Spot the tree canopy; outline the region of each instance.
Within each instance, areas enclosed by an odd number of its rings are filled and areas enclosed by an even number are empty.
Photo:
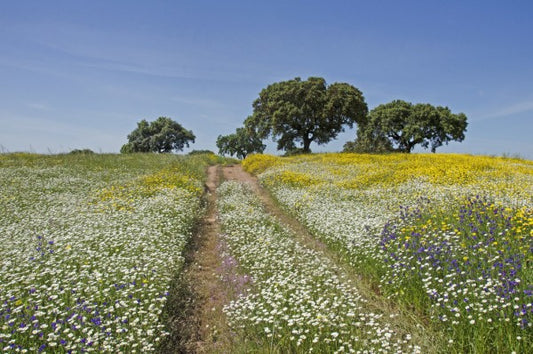
[[[297,148],[296,143],[301,144],[301,151],[305,153],[310,152],[310,143],[324,144],[333,139],[347,127],[353,127],[354,123],[361,124],[365,122],[368,110],[363,96],[360,90],[346,83],[334,83],[328,86],[323,78],[311,77],[304,81],[299,78],[272,84],[260,92],[259,97],[253,104],[253,113],[245,122],[246,129],[252,129],[260,140],[270,136],[277,141],[278,150],[292,151]]]
[[[252,131],[245,128],[237,128],[235,133],[224,136],[219,135],[216,144],[219,149],[219,153],[222,155],[226,155],[235,156],[240,159],[244,159],[247,155],[255,152],[262,153],[266,146],[262,142],[262,140],[255,135]]]
[[[189,142],[194,143],[195,137],[192,131],[185,129],[178,123],[167,117],[159,117],[158,119],[150,123],[145,120],[141,120],[138,124],[137,128],[128,135],[128,143],[122,146],[121,153],[148,152],[167,153],[173,151],[181,151],[185,147],[189,147]]]
[[[453,114],[448,107],[434,106],[427,104],[414,104],[400,100],[396,100],[389,103],[380,105],[371,111],[366,122],[358,126],[357,138],[354,144],[346,144],[344,149],[360,152],[379,152],[388,151],[411,152],[414,147],[419,144],[424,148],[430,148],[433,153],[437,148],[452,141],[460,141],[464,140],[467,123],[467,117],[464,113]]]

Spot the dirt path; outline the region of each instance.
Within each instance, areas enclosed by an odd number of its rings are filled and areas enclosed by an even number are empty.
[[[297,235],[300,241],[303,241],[306,246],[325,252],[327,248],[324,244],[314,238],[302,224],[294,218],[290,216],[280,208],[268,191],[261,187],[256,177],[243,170],[242,165],[231,165],[223,168],[223,176],[225,180],[230,180],[248,183],[259,197],[262,202],[265,206],[267,212],[274,216]]]
[[[266,210],[294,233],[301,244],[318,252],[332,261],[343,278],[351,282],[365,299],[369,309],[389,315],[400,311],[393,304],[382,297],[379,292],[344,263],[337,254],[331,251],[322,243],[314,238],[302,224],[282,210],[269,193],[261,187],[257,179],[243,170],[241,165],[224,166],[209,166],[206,185],[207,201],[207,213],[198,230],[186,255],[185,269],[181,280],[178,280],[172,293],[173,298],[169,299],[172,329],[170,337],[160,351],[164,353],[226,353],[231,352],[233,340],[222,309],[224,305],[229,303],[239,292],[238,286],[231,281],[238,277],[231,266],[228,267],[224,244],[220,237],[220,225],[217,218],[216,191],[221,179],[242,182],[249,184],[262,201]],[[411,314],[405,313],[390,319],[390,324],[398,330],[410,333],[415,341],[420,337],[417,332],[423,331],[418,319]],[[425,347],[431,347],[431,343]]]
[[[409,333],[412,337],[414,342],[431,351],[434,343],[427,342],[427,321],[423,317],[408,310],[398,308],[395,303],[385,298],[375,284],[364,278],[342,260],[338,254],[330,250],[327,246],[310,234],[306,227],[296,219],[284,212],[268,191],[263,188],[255,177],[244,171],[241,165],[235,165],[222,168],[223,179],[248,183],[259,197],[264,205],[267,212],[272,215],[293,232],[300,244],[316,251],[333,262],[341,276],[355,286],[366,301],[366,307],[371,311],[384,314],[393,328],[400,332]]]
[[[259,197],[268,213],[273,216],[292,231],[296,236],[297,240],[302,244],[307,247],[317,251],[333,261],[336,266],[348,274],[351,273],[336,254],[332,252],[321,242],[311,235],[307,229],[296,219],[285,212],[281,208],[273,198],[268,191],[263,188],[255,177],[243,170],[242,165],[235,165],[222,168],[224,180],[230,180],[247,183],[251,186],[253,190]],[[355,280],[359,284],[361,280],[358,276]],[[347,278],[354,278],[352,275]]]
[[[230,337],[224,314],[222,310],[224,305],[230,301],[226,286],[221,279],[221,269],[222,257],[220,253],[220,243],[219,238],[220,226],[217,219],[216,196],[216,189],[219,183],[220,166],[210,166],[208,170],[208,178],[206,184],[208,199],[208,208],[206,216],[198,234],[200,243],[195,255],[195,261],[189,272],[194,291],[197,295],[196,299],[197,303],[195,315],[199,322],[199,337],[193,351],[199,353],[211,353],[221,351],[227,346]]]
[[[231,345],[231,338],[222,308],[230,301],[230,291],[222,279],[222,261],[219,234],[220,226],[217,219],[216,198],[216,189],[219,183],[220,171],[220,166],[209,166],[206,184],[207,206],[206,215],[198,227],[189,249],[185,255],[186,259],[182,278],[178,281],[176,286],[181,288],[171,291],[175,297],[168,302],[174,301],[171,322],[172,331],[167,344],[161,348],[160,353],[219,353],[226,352]]]

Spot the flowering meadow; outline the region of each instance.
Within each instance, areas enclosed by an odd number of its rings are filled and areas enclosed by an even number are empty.
[[[284,158],[265,155],[252,155],[243,162],[245,169],[257,175],[262,183],[285,209],[296,217],[318,239],[339,255],[344,262],[379,286],[379,292],[417,316],[428,319],[426,325],[446,336],[441,352],[532,352],[533,345],[533,162],[519,159],[447,154],[400,154],[378,155],[340,154],[317,154]],[[269,317],[263,312],[261,320]]]
[[[46,156],[31,154],[0,154],[0,288],[0,350],[7,352],[149,352],[154,350],[167,333],[161,320],[171,280],[183,265],[182,252],[191,234],[197,216],[202,214],[203,179],[209,158],[146,154],[120,155],[66,155]]]
[[[245,344],[246,352],[301,352],[333,353],[350,352],[419,352],[420,348],[413,344],[409,333],[401,333],[390,326],[383,314],[369,311],[364,300],[353,285],[327,257],[299,243],[291,232],[266,212],[260,200],[245,183],[231,181],[223,183],[219,189],[218,208],[222,225],[225,264],[239,267],[241,274],[233,277],[234,283],[241,287],[239,296],[224,308],[230,325]]]

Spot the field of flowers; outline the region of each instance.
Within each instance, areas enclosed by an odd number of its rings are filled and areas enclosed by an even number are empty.
[[[180,157],[168,155],[68,155],[46,156],[30,154],[6,154],[0,157],[0,350],[8,352],[148,352],[154,350],[167,333],[161,319],[171,280],[183,265],[182,251],[190,236],[197,217],[202,213],[201,196],[208,157]]]
[[[411,343],[411,335],[395,330],[381,314],[371,312],[366,308],[366,304],[350,281],[341,276],[338,268],[324,256],[300,244],[291,232],[286,229],[273,217],[266,213],[261,202],[248,185],[233,181],[223,183],[219,189],[218,207],[223,231],[222,240],[225,259],[224,266],[237,267],[242,272],[233,278],[233,283],[239,285],[240,296],[224,308],[231,326],[245,344],[246,352],[293,353],[334,353],[362,351],[367,352],[419,352],[420,348]]]
[[[449,347],[441,350],[460,352],[532,352],[533,345],[533,162],[519,159],[458,155],[420,154],[402,155],[319,154],[286,158],[263,155],[250,156],[242,164],[247,170],[259,176],[261,182],[283,206],[306,226],[311,233],[340,255],[345,262],[378,284],[381,292],[403,306],[431,319],[430,324],[446,335]]]

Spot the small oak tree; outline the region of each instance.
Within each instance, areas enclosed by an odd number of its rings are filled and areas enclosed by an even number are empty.
[[[192,131],[185,129],[178,123],[167,117],[159,117],[158,119],[150,123],[145,120],[141,120],[138,124],[137,128],[128,135],[128,143],[122,146],[121,153],[148,152],[167,153],[173,151],[181,151],[185,147],[189,147],[189,142],[194,143],[195,137]]]
[[[296,143],[301,144],[303,153],[310,153],[310,143],[326,144],[344,130],[346,126],[352,128],[354,123],[360,124],[365,122],[367,111],[367,106],[361,92],[353,86],[346,83],[334,83],[328,86],[323,78],[311,77],[304,81],[299,78],[291,80],[275,83],[262,90],[253,104],[253,115],[246,119],[245,126],[249,129],[253,129],[259,138],[264,139],[270,136],[277,141],[277,150],[293,151],[297,148]]]
[[[258,137],[251,131],[245,128],[237,128],[235,133],[224,136],[218,136],[216,144],[219,149],[219,153],[222,155],[226,155],[235,156],[240,159],[244,159],[248,155],[255,152],[262,153],[266,147]]]

